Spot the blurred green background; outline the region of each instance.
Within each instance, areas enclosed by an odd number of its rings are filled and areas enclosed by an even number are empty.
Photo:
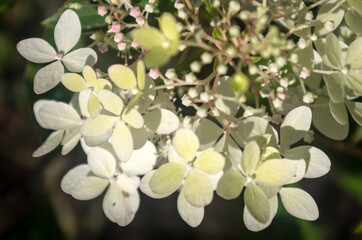
[[[61,85],[47,93],[38,97],[32,90],[32,79],[39,66],[31,65],[16,52],[16,43],[25,38],[46,36],[51,39],[52,34],[39,23],[53,14],[63,5],[63,0],[0,0],[0,130],[0,239],[28,239],[32,240],[61,239],[220,239],[362,239],[362,150],[361,143],[362,129],[352,122],[350,136],[343,142],[332,141],[316,133],[314,145],[326,152],[332,161],[332,169],[327,175],[319,179],[303,180],[300,185],[314,197],[319,207],[320,217],[316,222],[310,222],[299,220],[289,215],[279,203],[279,211],[272,224],[264,231],[257,233],[249,232],[244,225],[242,219],[243,204],[241,199],[226,201],[216,196],[212,204],[206,208],[205,218],[198,228],[191,228],[178,216],[176,205],[176,193],[167,199],[155,200],[141,194],[141,204],[134,221],[128,226],[123,228],[109,221],[102,212],[102,197],[86,202],[76,200],[61,191],[60,182],[63,175],[75,165],[85,162],[86,159],[79,146],[67,156],[61,156],[59,149],[42,158],[31,158],[32,153],[50,133],[40,128],[33,117],[32,106],[38,98],[54,98],[65,101],[69,100],[69,96]],[[100,57],[98,67],[106,66],[111,63],[115,63],[115,53],[111,53]]]

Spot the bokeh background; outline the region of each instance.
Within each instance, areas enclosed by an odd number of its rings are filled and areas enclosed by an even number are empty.
[[[133,222],[126,227],[121,227],[111,222],[104,216],[101,203],[102,197],[88,201],[78,201],[61,191],[60,182],[65,173],[75,165],[85,162],[86,158],[79,146],[67,156],[61,156],[59,149],[42,158],[32,158],[32,153],[45,139],[49,133],[38,126],[32,112],[32,105],[38,98],[54,98],[65,101],[70,99],[62,85],[39,97],[32,90],[32,79],[39,66],[30,64],[16,52],[16,43],[25,38],[47,36],[51,39],[52,32],[41,25],[41,21],[53,15],[63,4],[63,0],[0,0],[0,239],[44,240],[49,239],[206,239],[316,239],[362,239],[362,149],[361,145],[362,129],[352,122],[349,138],[342,142],[331,141],[316,132],[314,145],[326,152],[332,161],[332,169],[327,175],[319,179],[301,181],[302,187],[313,196],[319,207],[320,217],[315,223],[299,220],[289,215],[279,203],[279,211],[272,224],[264,231],[257,233],[249,232],[243,224],[242,218],[243,204],[241,198],[231,201],[225,201],[216,196],[211,205],[207,207],[205,217],[201,225],[195,229],[188,226],[178,215],[176,205],[176,193],[167,199],[155,200],[141,194],[141,205]],[[100,58],[98,67],[106,66],[117,61],[115,51]]]

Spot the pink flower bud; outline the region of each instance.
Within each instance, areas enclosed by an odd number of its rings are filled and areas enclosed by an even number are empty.
[[[126,43],[122,42],[121,42],[117,44],[117,46],[120,51],[124,51],[126,48]]]
[[[99,6],[98,9],[98,14],[101,16],[105,16],[103,15],[107,14],[107,9],[103,6]]]
[[[153,79],[157,79],[158,78],[160,74],[157,68],[153,69],[150,69],[149,74],[149,76]]]
[[[136,41],[132,41],[131,46],[136,49],[137,47],[138,49],[139,45]]]
[[[121,33],[116,33],[114,36],[114,40],[117,44],[118,43],[123,39],[124,35]]]
[[[135,18],[137,18],[141,13],[139,7],[133,7],[132,9],[131,7],[130,15]]]
[[[110,29],[106,32],[111,33],[116,33],[120,32],[120,24],[116,22],[113,22]]]
[[[142,25],[145,23],[144,18],[142,17],[137,17],[136,20],[137,24]]]

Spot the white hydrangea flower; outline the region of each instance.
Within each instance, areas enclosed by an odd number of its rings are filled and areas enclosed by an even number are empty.
[[[170,162],[163,165],[155,171],[150,172],[143,177],[141,181],[140,189],[147,195],[154,198],[162,198],[170,195],[182,186],[182,189],[179,195],[178,202],[178,211],[185,222],[194,227],[198,226],[202,221],[204,213],[204,207],[211,203],[216,184],[222,173],[225,162],[224,157],[219,153],[210,149],[197,153],[200,145],[199,140],[195,133],[189,129],[179,129],[176,132],[172,142],[174,146],[170,148],[168,156]]]
[[[85,65],[94,65],[97,61],[97,54],[92,48],[82,48],[69,52],[77,43],[81,34],[81,23],[76,13],[72,10],[66,10],[61,16],[54,30],[54,38],[57,49],[57,51],[47,42],[45,40],[38,38],[31,38],[20,41],[17,45],[17,50],[23,57],[32,62],[37,63],[52,63],[40,69],[36,74],[34,80],[34,91],[38,94],[44,93],[53,88],[61,81],[61,78],[64,73],[63,63],[68,70],[72,72],[81,72]]]
[[[81,200],[87,200],[92,199],[100,195],[108,186],[108,189],[103,200],[103,209],[105,214],[111,221],[123,226],[128,225],[133,219],[139,207],[140,199],[139,194],[137,190],[140,182],[138,175],[143,175],[151,170],[156,161],[156,150],[153,144],[148,141],[142,148],[133,152],[128,162],[124,163],[117,161],[113,152],[108,150],[111,146],[97,147],[92,149],[88,154],[88,164],[82,164],[70,170],[64,177],[61,183],[61,187],[63,191],[71,195],[75,198]]]

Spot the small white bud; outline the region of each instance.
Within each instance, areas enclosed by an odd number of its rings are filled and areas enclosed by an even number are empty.
[[[187,107],[191,106],[192,105],[192,101],[190,97],[189,96],[185,94],[182,98],[181,101],[182,99],[182,104]]]
[[[314,33],[310,38],[312,41],[316,41],[318,39],[318,35],[317,37]]]
[[[228,11],[231,12],[238,12],[240,9],[240,3],[236,1],[230,1],[229,3],[229,7]]]
[[[238,37],[240,34],[240,30],[239,26],[235,25],[234,25],[230,27],[229,32],[232,37]]]
[[[153,13],[154,8],[153,5],[149,4],[146,4],[145,7],[145,11],[151,13]]]
[[[245,21],[249,19],[250,12],[246,10],[244,10],[240,12],[239,17],[241,20]]]
[[[188,94],[191,99],[198,97],[199,93],[197,88],[193,87],[190,87],[192,88],[190,88],[189,87]]]
[[[179,10],[178,11],[178,17],[185,20],[188,18],[188,14],[182,9],[181,9]]]
[[[269,66],[269,71],[272,73],[278,73],[279,69],[278,65],[275,63],[271,63]]]
[[[193,83],[196,79],[196,75],[195,77],[194,73],[191,72],[185,75],[185,81],[189,83]]]
[[[185,6],[181,1],[177,0],[174,4],[174,7],[179,10],[184,8]]]
[[[335,26],[334,22],[332,21],[327,21],[324,26],[325,26],[326,29],[330,32],[334,30]]]
[[[258,73],[258,69],[256,65],[250,65],[248,68],[249,74],[252,75],[256,75]]]
[[[200,95],[200,100],[205,103],[209,102],[211,98],[210,94],[206,92],[202,92]]]
[[[303,97],[303,102],[309,104],[314,102],[314,97],[313,93],[309,92],[307,92]]]
[[[178,46],[178,50],[181,52],[185,50],[187,46],[185,44],[181,44]]]
[[[175,80],[177,79],[177,75],[175,71],[175,69],[171,68],[172,69],[168,69],[165,74],[166,77],[171,80]]]
[[[201,56],[201,62],[204,64],[208,64],[212,63],[213,58],[212,54],[208,52],[204,52]]]
[[[197,110],[196,114],[201,118],[203,118],[207,117],[207,109],[203,107],[199,107]]]
[[[214,0],[213,3],[212,3],[214,8],[218,8],[220,5],[220,1],[218,0]]]
[[[305,79],[310,76],[310,70],[305,67],[303,67],[301,72],[299,76],[301,78]]]
[[[223,65],[219,65],[216,70],[217,70],[217,72],[221,75],[225,75],[226,74],[228,69],[227,66]]]
[[[192,72],[199,73],[201,71],[202,65],[199,61],[194,61],[190,64],[190,68]]]
[[[226,54],[231,57],[235,57],[237,54],[237,52],[235,48],[231,46],[226,49]]]
[[[111,24],[112,22],[112,17],[111,16],[107,16],[105,19],[105,21],[107,24]]]
[[[307,21],[311,21],[313,18],[313,13],[310,11],[309,10],[305,16],[305,20]]]

